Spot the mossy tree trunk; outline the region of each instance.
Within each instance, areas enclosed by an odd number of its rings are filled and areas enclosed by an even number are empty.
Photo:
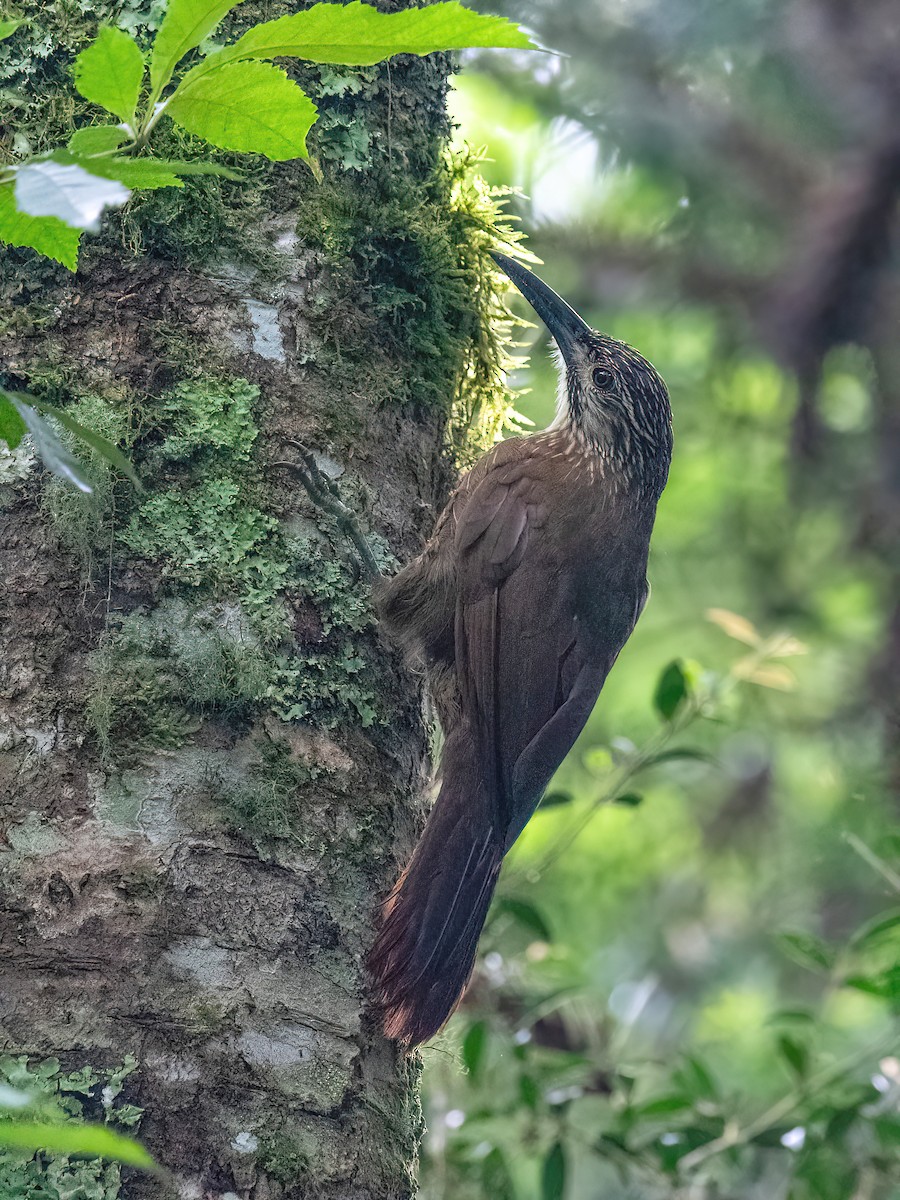
[[[379,639],[348,548],[283,466],[293,437],[313,449],[368,528],[385,566],[416,551],[452,478],[444,450],[458,377],[477,336],[479,315],[466,274],[466,223],[452,208],[444,152],[447,60],[436,56],[356,73],[317,69],[303,78],[324,112],[312,142],[326,173],[320,186],[304,164],[248,165],[243,183],[208,182],[135,200],[84,248],[76,276],[23,250],[2,254],[2,358],[7,382],[52,399],[127,447],[148,489],[144,497],[94,463],[95,493],[85,498],[47,476],[26,449],[0,463],[2,633],[0,656],[0,1049],[72,1093],[72,1071],[93,1070],[79,1098],[88,1117],[112,1107],[131,1122],[171,1177],[127,1176],[122,1194],[137,1197],[401,1197],[411,1194],[420,1124],[414,1064],[381,1038],[366,1010],[362,963],[376,909],[420,820],[428,758],[417,688]],[[122,4],[99,4],[82,15],[60,0],[33,20],[34,56],[4,51],[0,73],[27,101],[17,112],[33,145],[58,144],[89,112],[72,111],[67,73],[74,54]],[[103,1100],[100,1084],[131,1055],[136,1063],[119,1098]],[[240,8],[238,30],[263,15],[253,0]]]

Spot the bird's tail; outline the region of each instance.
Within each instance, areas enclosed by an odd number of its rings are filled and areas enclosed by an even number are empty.
[[[478,942],[503,859],[503,838],[494,827],[491,804],[470,748],[446,744],[443,759],[444,775],[440,793],[408,866],[398,879],[385,905],[381,926],[368,961],[383,1015],[385,1034],[413,1046],[437,1034],[455,1008],[471,975]]]

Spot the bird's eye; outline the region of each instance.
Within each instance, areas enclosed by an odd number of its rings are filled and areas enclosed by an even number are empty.
[[[604,367],[597,367],[593,369],[592,378],[594,386],[599,390],[605,392],[611,391],[613,387],[614,379],[612,372]]]

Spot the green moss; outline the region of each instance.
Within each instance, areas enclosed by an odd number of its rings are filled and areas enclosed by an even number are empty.
[[[155,747],[180,747],[194,734],[204,716],[217,711],[247,721],[265,709],[284,721],[302,719],[330,729],[344,722],[369,725],[377,719],[377,654],[371,634],[373,619],[367,592],[348,562],[322,549],[323,538],[288,536],[265,506],[266,485],[252,456],[258,434],[253,411],[259,390],[243,380],[198,379],[179,384],[153,402],[153,426],[146,426],[136,452],[145,476],[161,481],[154,493],[137,502],[114,536],[113,554],[150,560],[183,596],[166,601],[151,615],[135,614],[111,627],[93,660],[86,714],[106,759],[124,765]],[[110,512],[102,506],[107,492],[100,488],[97,509],[85,509],[83,545],[89,547],[122,520],[123,508]],[[81,508],[55,514],[72,542],[81,529]],[[375,545],[385,567],[391,561],[385,550]]]
[[[104,458],[91,451],[65,430],[60,430],[60,437],[73,451],[84,465],[84,473],[93,488],[91,493],[78,492],[67,482],[54,475],[48,475],[42,494],[42,505],[62,543],[79,561],[83,584],[94,578],[103,570],[108,572],[116,536],[116,515],[118,510],[129,505],[132,499],[131,485],[121,479]],[[133,439],[134,407],[128,395],[112,398],[88,395],[72,399],[63,385],[56,389],[39,373],[29,381],[36,393],[53,402],[59,402],[63,395],[67,397],[66,409],[79,422],[127,449]]]
[[[506,191],[488,187],[478,172],[479,156],[467,152],[447,155],[439,169],[424,183],[414,184],[394,173],[377,167],[362,182],[328,181],[301,204],[297,235],[324,255],[336,272],[318,299],[332,318],[363,300],[378,330],[341,348],[339,361],[328,361],[328,347],[316,354],[317,364],[326,361],[330,372],[351,378],[382,403],[443,410],[449,419],[451,447],[460,460],[467,460],[493,442],[515,419],[506,378],[513,363],[506,348],[515,322],[505,303],[509,283],[489,255],[497,247],[515,255],[520,236],[504,212]]]
[[[203,717],[215,711],[246,718],[264,701],[272,667],[238,606],[223,604],[194,608],[178,600],[164,602],[151,615],[133,614],[108,630],[101,648],[93,655],[86,716],[105,757],[121,766],[138,760],[146,752],[156,748],[176,748],[184,744],[197,729]]]
[[[106,1123],[130,1133],[136,1130],[144,1110],[121,1099],[125,1080],[136,1068],[136,1060],[129,1054],[118,1067],[100,1069],[86,1064],[74,1070],[65,1070],[58,1059],[35,1060],[25,1056],[2,1055],[0,1059],[0,1083],[29,1094],[36,1099],[28,1111],[28,1119],[55,1121],[72,1119]],[[0,1149],[0,1196],[18,1200],[114,1200],[120,1193],[121,1179],[119,1164],[93,1158],[83,1160],[71,1157],[11,1149]],[[13,1112],[6,1110],[0,1113],[0,1123],[13,1119]]]
[[[266,738],[256,742],[260,760],[252,765],[245,782],[229,790],[221,792],[217,798],[228,822],[242,831],[261,837],[288,838],[295,840],[300,836],[297,823],[298,807],[298,789],[323,775],[320,767],[295,761],[286,744]]]
[[[282,1184],[297,1186],[309,1173],[309,1157],[306,1151],[298,1142],[286,1135],[279,1133],[261,1139],[256,1159],[267,1174]]]

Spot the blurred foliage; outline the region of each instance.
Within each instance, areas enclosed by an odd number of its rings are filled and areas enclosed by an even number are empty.
[[[900,152],[896,121],[900,52],[896,5],[792,0],[510,0],[492,4],[568,57],[482,61],[458,83],[452,102],[461,142],[487,147],[487,182],[523,189],[513,206],[546,278],[596,326],[639,347],[668,380],[675,414],[676,452],[651,549],[652,600],[606,686],[593,718],[507,862],[468,996],[444,1036],[424,1051],[428,1134],[422,1177],[427,1200],[594,1200],[895,1200],[900,1194],[900,837],[896,805],[900,776],[900,379],[896,231]],[[533,331],[529,366],[513,373],[518,408],[540,426],[552,417],[556,375],[540,330]]]

